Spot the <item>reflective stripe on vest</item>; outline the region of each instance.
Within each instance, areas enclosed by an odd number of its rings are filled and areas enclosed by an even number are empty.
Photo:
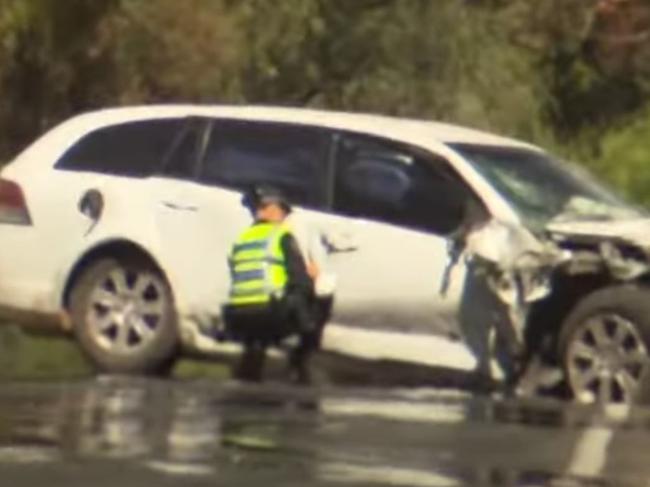
[[[231,287],[229,301],[231,305],[261,304],[267,303],[274,297],[279,298],[283,295],[287,281],[287,274],[284,254],[281,247],[281,240],[289,231],[287,227],[283,225],[264,223],[256,223],[243,232],[233,246],[229,260],[231,275]]]

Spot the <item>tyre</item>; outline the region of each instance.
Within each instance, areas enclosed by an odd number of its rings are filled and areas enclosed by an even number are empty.
[[[585,403],[629,403],[639,390],[649,357],[650,343],[650,291],[633,285],[625,285],[606,288],[596,291],[580,301],[565,320],[560,333],[559,350],[569,391],[577,401]]]
[[[171,290],[162,274],[153,267],[134,260],[102,259],[90,264],[74,285],[70,299],[70,311],[75,335],[82,349],[97,368],[103,372],[125,374],[153,374],[168,368],[176,357],[178,344],[177,323]]]

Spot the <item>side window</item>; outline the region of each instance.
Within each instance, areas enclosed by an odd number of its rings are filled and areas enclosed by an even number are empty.
[[[207,122],[199,118],[190,118],[185,121],[184,126],[175,139],[164,162],[164,166],[162,169],[162,175],[172,178],[183,179],[193,179],[196,175],[200,155],[205,145],[205,141],[207,133]]]
[[[319,129],[296,125],[256,122],[216,120],[213,124],[212,133],[204,158],[201,180],[209,184],[216,184],[240,190],[244,190],[254,184],[266,183],[283,189],[294,203],[305,206],[317,207],[322,203],[325,188],[326,156],[329,137],[326,132]]]
[[[458,228],[463,221],[467,200],[474,197],[468,188],[452,171],[445,161],[418,150],[397,144],[368,137],[356,136],[343,136],[338,147],[335,188],[335,210],[340,213],[439,234],[447,234]]]
[[[58,169],[105,173],[109,174],[139,177],[145,177],[155,172],[162,162],[164,156],[175,136],[180,124],[179,119],[157,119],[144,121],[131,122],[99,129],[84,136],[65,152],[56,165]]]

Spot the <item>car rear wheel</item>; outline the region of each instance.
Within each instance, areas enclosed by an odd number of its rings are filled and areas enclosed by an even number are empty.
[[[650,343],[650,291],[630,285],[607,288],[595,292],[581,300],[565,321],[560,338],[560,351],[563,362],[566,380],[571,393],[577,401],[585,403],[629,403],[639,391],[644,376],[648,366]]]
[[[80,345],[89,358],[100,371],[112,373],[139,374],[157,373],[168,369],[176,355],[178,341],[176,319],[171,290],[165,279],[159,271],[151,266],[137,261],[102,259],[90,265],[75,284],[71,292],[70,309],[75,334]]]

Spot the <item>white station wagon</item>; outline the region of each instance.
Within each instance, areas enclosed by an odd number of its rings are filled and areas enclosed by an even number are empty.
[[[466,330],[486,325],[498,305],[523,317],[518,324],[528,348],[564,370],[567,385],[579,400],[627,400],[638,387],[650,344],[650,294],[645,286],[650,274],[650,224],[641,214],[566,165],[528,144],[469,129],[437,123],[378,116],[285,108],[170,105],[116,108],[79,115],[53,128],[0,171],[0,311],[12,322],[50,326],[73,333],[83,350],[102,371],[147,374],[166,368],[181,351],[216,352],[230,349],[212,338],[228,288],[227,250],[251,218],[240,204],[241,191],[259,182],[284,188],[296,206],[296,216],[316,231],[328,252],[327,271],[336,277],[335,301],[331,322],[324,330],[323,349],[373,359],[393,359],[468,370],[478,366]],[[484,271],[496,300],[479,299],[467,290],[471,265]],[[450,248],[462,253],[451,266]]]

